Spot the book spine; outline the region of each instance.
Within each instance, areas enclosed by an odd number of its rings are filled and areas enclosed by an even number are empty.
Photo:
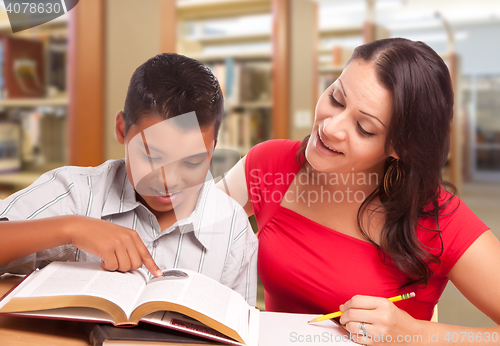
[[[0,40],[0,99],[3,99],[4,97],[4,80],[3,75],[4,77],[3,66],[3,58],[4,54],[3,47],[3,43],[1,39]]]
[[[84,331],[88,338],[89,342],[91,346],[102,346],[104,341],[105,339],[106,341],[106,336],[103,330],[99,324],[89,323],[80,323],[81,327]]]

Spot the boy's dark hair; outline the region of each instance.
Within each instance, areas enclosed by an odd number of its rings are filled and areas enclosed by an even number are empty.
[[[136,69],[131,78],[126,97],[123,113],[126,134],[132,124],[136,124],[144,115],[149,114],[166,119],[173,118],[182,114],[194,111],[200,128],[214,127],[214,136],[216,140],[224,113],[223,96],[218,80],[208,68],[196,60],[174,53],[162,53],[148,60]],[[186,127],[181,121],[175,124]]]

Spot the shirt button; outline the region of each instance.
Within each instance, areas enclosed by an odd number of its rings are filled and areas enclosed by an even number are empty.
[[[153,247],[156,248],[158,244],[158,240],[155,240],[153,243]]]

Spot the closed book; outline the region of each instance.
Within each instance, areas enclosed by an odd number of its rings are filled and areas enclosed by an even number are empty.
[[[45,95],[45,66],[43,42],[36,40],[29,39],[15,38],[8,36],[1,36],[2,46],[2,65],[4,96],[5,98],[42,97]]]
[[[110,346],[108,345],[119,346],[131,345],[138,346],[175,345],[189,346],[192,345],[224,345],[224,344],[211,341],[200,337],[152,325],[141,323],[134,327],[125,328],[121,327],[115,327],[109,324],[91,323],[81,323],[81,327],[89,339],[90,345],[95,346]]]

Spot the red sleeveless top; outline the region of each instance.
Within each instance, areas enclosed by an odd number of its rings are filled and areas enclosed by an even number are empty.
[[[440,265],[430,264],[434,274],[426,287],[414,285],[401,289],[401,285],[408,281],[405,275],[386,258],[384,263],[373,245],[326,227],[280,205],[282,198],[300,168],[295,158],[302,142],[287,140],[272,140],[255,145],[246,156],[245,172],[249,197],[259,230],[257,234],[259,241],[258,271],[265,290],[266,311],[324,314],[337,311],[339,306],[357,294],[384,297],[388,298],[408,292],[415,292],[417,297],[395,303],[396,305],[418,319],[430,320],[435,306],[448,281],[447,274],[466,249],[488,228],[458,197],[453,198],[439,219],[443,246]],[[439,254],[441,250],[441,242],[436,233],[417,227],[417,235],[422,243],[432,248],[432,253]],[[420,220],[421,225],[432,229],[436,228],[432,219]]]

